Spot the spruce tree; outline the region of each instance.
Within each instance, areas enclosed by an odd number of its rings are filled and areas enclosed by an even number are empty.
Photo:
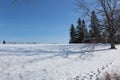
[[[3,40],[3,44],[6,44],[6,42],[7,41]]]
[[[70,39],[69,43],[76,43],[76,33],[75,28],[73,24],[71,24],[70,31]]]
[[[82,22],[82,29],[83,33],[82,31],[83,35],[83,41],[85,44],[85,41],[88,37],[88,33],[86,25],[84,19]]]
[[[82,43],[83,39],[82,32],[82,26],[81,28],[82,23],[80,19],[80,17],[77,22],[78,24],[76,28],[76,42],[78,43]]]
[[[87,30],[84,19],[82,22],[79,17],[78,21],[78,24],[76,28],[77,38],[77,43],[83,43],[85,38],[87,34]]]
[[[96,44],[97,43],[101,42],[100,29],[99,22],[97,17],[94,11],[92,11],[91,20],[90,29],[89,33],[91,38],[95,40]]]

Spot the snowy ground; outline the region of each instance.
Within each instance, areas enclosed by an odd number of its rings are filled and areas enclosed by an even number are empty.
[[[97,78],[104,80],[103,78],[105,78],[103,76],[106,71],[108,72],[113,70],[118,71],[120,67],[120,45],[115,46],[118,48],[115,50],[110,50],[109,47],[111,46],[107,45],[99,44],[94,49],[94,44],[92,47],[91,44],[68,45],[62,44],[43,44],[45,45],[39,44],[6,44],[4,45],[0,44],[0,80],[97,80]]]

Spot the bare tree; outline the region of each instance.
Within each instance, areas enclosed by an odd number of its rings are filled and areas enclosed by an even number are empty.
[[[106,30],[108,33],[108,37],[110,41],[111,47],[111,49],[115,49],[115,44],[114,39],[117,31],[119,30],[120,26],[120,4],[119,6],[120,0],[94,0],[98,3],[97,6],[94,6],[98,8],[97,10],[96,8],[96,12],[98,12],[100,16],[100,18],[101,16],[103,20],[104,19],[106,23],[105,22],[106,25],[104,29],[106,29]],[[91,12],[91,10],[87,7],[89,6],[85,6],[88,4],[84,1],[88,1],[86,0],[82,1],[84,0],[76,0],[76,4],[78,8],[82,9],[84,12],[88,14],[89,17],[89,15]],[[97,3],[94,3],[90,6],[92,7]]]

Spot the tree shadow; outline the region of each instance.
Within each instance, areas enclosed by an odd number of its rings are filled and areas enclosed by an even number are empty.
[[[59,48],[61,49],[57,51],[58,50],[52,50],[38,49],[33,50],[35,49],[27,49],[19,48],[15,50],[10,50],[10,49],[7,51],[5,52],[9,54],[4,54],[0,53],[0,55],[4,56],[8,55],[6,56],[28,56],[39,55],[37,56],[42,55],[47,55],[45,56],[33,59],[30,60],[31,62],[42,61],[49,59],[50,59],[54,58],[58,56],[58,57],[69,58],[69,56],[73,55],[80,54],[79,58],[83,57],[84,55],[84,59],[83,60],[87,58],[89,56],[93,56],[91,54],[95,53],[93,52],[106,51],[111,49],[95,49],[95,46],[97,45],[93,44],[85,44],[87,45],[79,46],[76,48],[80,50],[75,51],[74,48],[74,46],[70,45],[72,46],[65,46],[61,48],[63,49]],[[52,54],[48,56],[47,54]],[[10,55],[9,53],[10,51]],[[4,50],[3,51],[4,53]],[[15,54],[16,53],[18,54]]]

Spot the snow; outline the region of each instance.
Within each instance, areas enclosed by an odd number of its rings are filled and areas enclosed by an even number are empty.
[[[94,46],[93,44],[4,44],[6,45],[0,44],[0,80],[95,80],[98,78],[104,78],[103,76],[105,72],[111,72],[112,70],[117,71],[119,72],[120,62],[119,63],[120,57],[120,45],[116,45],[117,49],[113,50],[109,49],[110,46],[107,44],[99,44]]]

